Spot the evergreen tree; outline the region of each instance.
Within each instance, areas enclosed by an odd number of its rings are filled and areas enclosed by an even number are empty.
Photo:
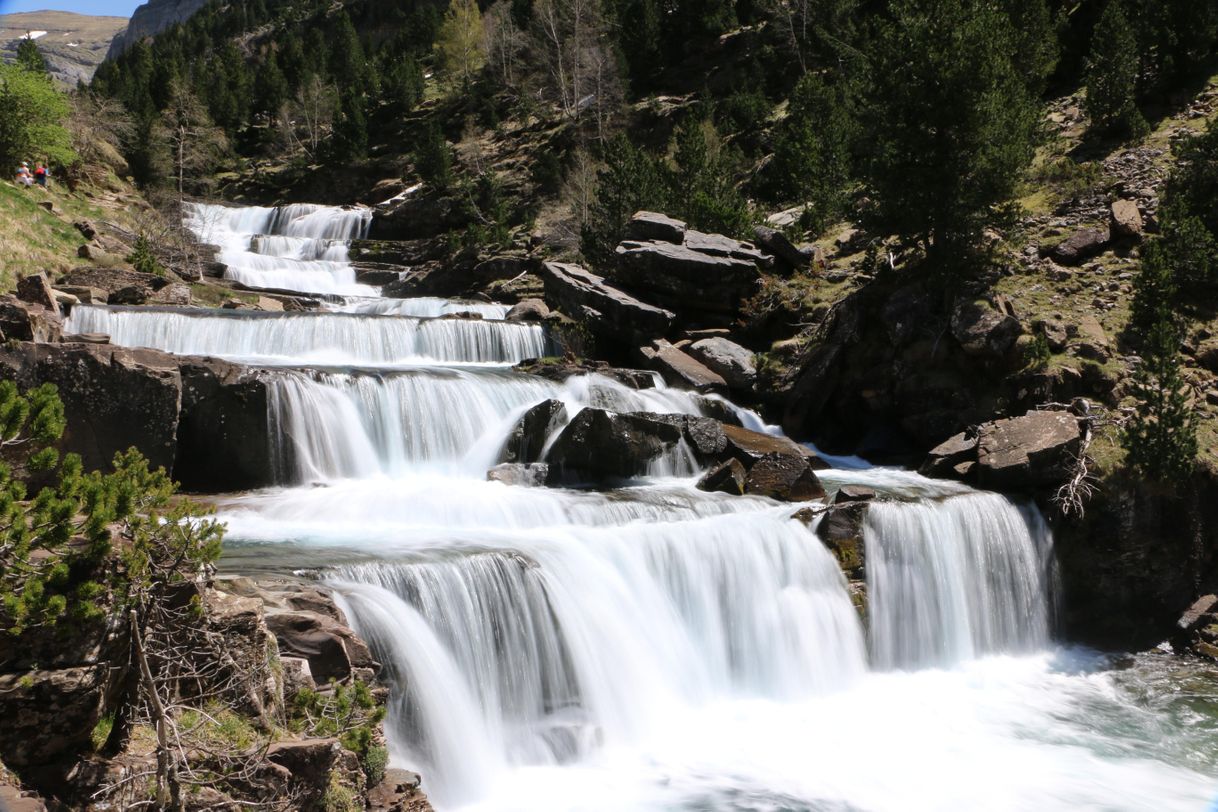
[[[416,171],[422,180],[440,191],[447,191],[453,183],[453,159],[452,150],[438,125],[433,123],[426,131],[414,150],[414,162]]]
[[[42,54],[35,41],[28,37],[20,39],[16,54],[16,63],[27,70],[40,74],[48,73],[48,66]]]
[[[1037,101],[1015,61],[1017,44],[1009,17],[989,0],[895,0],[891,19],[883,22],[871,48],[872,88],[867,101],[863,130],[871,153],[864,169],[880,231],[922,241],[941,261],[972,249],[997,205],[1009,200],[1022,173],[1031,160],[1039,134],[1040,119]]]
[[[829,85],[817,74],[807,74],[799,81],[791,95],[787,118],[779,128],[773,160],[767,168],[771,189],[779,200],[805,203],[807,213],[805,227],[818,233],[843,212],[846,201],[846,188],[850,172],[850,161],[856,125],[840,85]]]
[[[1110,0],[1093,33],[1091,51],[1087,67],[1085,109],[1095,130],[1101,133],[1133,138],[1142,137],[1148,130],[1147,124],[1136,104],[1139,64],[1137,41],[1119,0]]]
[[[289,93],[288,83],[280,67],[276,54],[272,51],[267,56],[255,75],[254,88],[255,107],[256,111],[269,119],[274,119],[278,114]]]
[[[631,216],[640,209],[669,210],[669,189],[663,169],[656,160],[632,144],[626,136],[620,135],[609,140],[604,149],[603,159],[604,167],[597,173],[597,189],[588,220],[581,229],[581,251],[586,260],[596,268],[608,268],[613,261],[615,248],[621,239],[626,224]]]
[[[672,212],[696,229],[739,237],[743,236],[752,222],[752,213],[747,201],[735,186],[734,178],[738,173],[738,162],[723,144],[709,121],[690,121],[680,128],[675,136],[673,169],[665,179],[670,187],[666,198],[671,201]]]
[[[1043,92],[1048,78],[1057,65],[1061,50],[1058,33],[1058,24],[1047,0],[1002,0],[1013,25],[1017,41],[1015,62],[1027,85],[1038,93]]]
[[[367,152],[368,140],[367,122],[363,97],[352,93],[340,93],[337,118],[334,125],[331,147],[331,156],[341,161],[351,161],[363,158]]]
[[[1146,345],[1160,325],[1172,323],[1175,319],[1177,288],[1176,278],[1168,254],[1160,240],[1146,244],[1138,275],[1135,279],[1129,326],[1132,335],[1139,345]]]
[[[1124,429],[1122,438],[1130,467],[1155,482],[1169,484],[1186,478],[1195,468],[1198,449],[1196,429],[1189,403],[1188,387],[1181,374],[1179,327],[1171,320],[1161,320],[1151,328],[1143,349],[1142,364],[1134,377],[1134,393],[1138,403],[1136,411]]]

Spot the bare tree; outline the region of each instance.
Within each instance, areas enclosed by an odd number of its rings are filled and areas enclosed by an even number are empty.
[[[71,108],[68,128],[72,138],[73,147],[82,160],[81,173],[97,181],[104,172],[102,167],[107,165],[116,170],[125,171],[126,163],[121,154],[121,147],[131,139],[135,131],[134,123],[124,107],[115,99],[94,94],[85,90],[78,90],[70,95]]]
[[[511,14],[511,3],[495,3],[484,16],[484,48],[490,64],[504,87],[515,90],[518,85],[518,72],[520,68],[520,55],[526,40],[524,33],[516,25]]]
[[[169,103],[161,115],[172,156],[179,202],[184,198],[184,185],[187,174],[192,174],[210,169],[227,149],[227,140],[222,130],[213,124],[204,106],[186,84],[177,81],[171,86]]]
[[[608,44],[608,26],[600,0],[539,0],[534,9],[534,36],[546,67],[553,100],[564,115],[577,121],[586,110],[593,109],[600,127],[621,96],[616,60]]]
[[[281,130],[286,146],[290,149],[301,149],[311,159],[316,157],[321,146],[331,131],[338,104],[338,94],[335,88],[314,73],[298,89],[294,99],[284,104],[279,116]]]

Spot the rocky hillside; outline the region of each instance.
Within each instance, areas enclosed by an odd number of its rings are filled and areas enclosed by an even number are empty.
[[[127,26],[127,20],[120,17],[94,16],[61,11],[38,11],[0,15],[0,58],[11,61],[15,57],[18,41],[27,36],[33,36],[47,62],[53,77],[67,87],[75,87],[78,82],[89,83],[97,66],[107,57],[113,39]]]
[[[114,58],[142,38],[153,36],[174,24],[186,20],[206,2],[206,0],[149,0],[137,8],[123,29],[117,32],[108,46],[105,58]]]

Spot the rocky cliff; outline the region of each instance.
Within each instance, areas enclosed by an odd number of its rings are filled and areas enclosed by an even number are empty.
[[[142,38],[152,36],[167,28],[175,23],[184,21],[205,4],[207,0],[150,0],[135,10],[125,29],[117,34],[110,43],[106,58],[114,58]]]
[[[89,82],[96,68],[106,57],[112,41],[127,25],[127,20],[121,17],[87,15],[61,11],[38,11],[0,15],[0,58],[8,60],[14,59],[19,41],[27,36],[33,36],[49,67],[53,77],[65,86],[74,88],[78,82]]]

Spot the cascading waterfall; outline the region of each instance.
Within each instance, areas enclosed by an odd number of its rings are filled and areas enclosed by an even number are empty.
[[[348,209],[308,204],[296,204],[275,208],[250,207],[240,208],[198,203],[186,203],[184,223],[201,242],[220,247],[216,258],[227,266],[225,277],[251,287],[354,296],[373,296],[377,289],[356,283],[355,272],[348,261],[347,242],[364,236],[371,219],[371,211],[364,208]]]
[[[826,486],[867,483],[881,492],[866,518],[868,623],[861,621],[842,573],[812,530],[791,516],[801,506],[697,491],[688,449],[654,463],[647,479],[611,492],[512,487],[485,480],[514,424],[534,403],[561,400],[571,418],[583,407],[685,414],[735,414],[750,428],[777,433],[752,412],[662,384],[637,390],[599,374],[578,375],[560,383],[506,368],[552,351],[542,327],[506,323],[506,305],[436,299],[389,300],[354,282],[346,246],[368,228],[368,210],[301,205],[246,209],[195,205],[186,220],[203,241],[218,244],[230,278],[249,285],[338,294],[322,312],[279,314],[79,306],[67,330],[108,333],[116,344],[223,357],[257,366],[266,384],[282,487],[221,499],[218,512],[230,529],[226,559],[238,566],[318,569],[384,668],[392,691],[387,729],[393,762],[423,771],[424,787],[438,807],[496,810],[705,810],[1180,809],[1197,808],[1214,787],[1213,769],[1170,765],[1157,749],[1163,733],[1120,690],[1115,678],[1061,665],[1049,637],[1052,539],[1040,514],[1003,497],[885,469],[823,471]]]

